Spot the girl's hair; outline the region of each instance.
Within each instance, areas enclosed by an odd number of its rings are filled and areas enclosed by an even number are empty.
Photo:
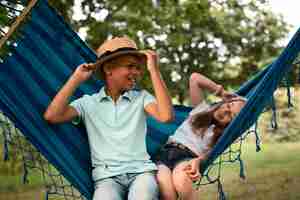
[[[214,118],[214,112],[221,106],[225,103],[227,103],[233,101],[245,101],[247,100],[242,98],[234,99],[234,98],[228,101],[222,101],[214,103],[207,109],[206,110],[195,114],[191,116],[190,122],[192,129],[196,131],[202,128],[207,128],[211,125],[215,125],[214,130],[214,134],[212,143],[215,144],[220,136],[221,136],[223,131],[227,126],[230,122],[229,123],[224,125],[224,124],[219,123],[219,121]],[[205,133],[205,131],[200,131],[200,136],[203,137]]]
[[[216,126],[221,126],[221,124],[215,119],[214,118],[214,112],[224,103],[223,101],[212,104],[209,108],[204,111],[197,113],[191,116],[190,123],[193,130],[197,130],[203,128],[207,128],[211,125],[213,124]],[[204,131],[200,131],[202,138],[203,136]]]

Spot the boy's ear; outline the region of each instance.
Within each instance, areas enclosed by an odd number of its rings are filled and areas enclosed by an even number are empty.
[[[105,75],[111,75],[112,72],[110,71],[112,71],[111,67],[105,66],[103,66],[103,71]]]

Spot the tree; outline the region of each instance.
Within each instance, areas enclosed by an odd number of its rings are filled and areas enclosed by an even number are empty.
[[[48,3],[52,6],[56,8],[61,16],[63,17],[65,21],[71,25],[76,30],[78,30],[78,27],[76,25],[76,21],[73,20],[72,17],[74,14],[73,9],[72,9],[74,5],[75,0],[48,0]]]
[[[82,0],[81,4],[82,10],[87,17],[79,21],[73,20],[74,10],[70,9],[74,6],[74,0],[51,0],[50,3],[59,10],[68,22],[78,30],[84,27],[88,30],[86,40],[94,50],[107,38],[118,35],[127,35],[136,41],[141,48],[146,49],[150,48],[158,51],[161,58],[161,70],[173,97],[177,96],[181,104],[187,95],[188,76],[194,71],[198,71],[218,82],[232,88],[236,88],[278,55],[281,47],[279,42],[287,33],[288,27],[281,16],[277,16],[268,9],[264,0],[136,0],[92,0]],[[149,86],[149,80],[145,80],[145,84]]]
[[[5,55],[9,52],[10,48],[7,42],[11,42],[15,40],[15,39],[19,37],[19,35],[18,31],[16,31],[9,36],[9,40],[7,40],[7,35],[10,29],[10,28],[15,21],[18,16],[23,12],[23,9],[27,6],[26,2],[20,2],[16,0],[12,0],[10,1],[0,1],[0,33],[1,43],[0,56],[4,56]]]

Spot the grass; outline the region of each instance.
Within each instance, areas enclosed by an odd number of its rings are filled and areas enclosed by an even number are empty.
[[[5,192],[15,192],[25,190],[31,190],[36,188],[40,188],[43,182],[42,179],[42,177],[40,177],[39,173],[35,173],[33,172],[31,173],[35,175],[30,175],[29,178],[29,183],[25,184],[23,184],[23,182],[22,178],[23,174],[19,173],[14,175],[10,175],[0,174],[0,181],[1,179],[0,188],[0,193]],[[1,181],[4,180],[6,181]]]
[[[40,177],[40,173],[35,172],[31,172],[33,173],[33,175],[28,177],[29,183],[25,184],[23,184],[22,177],[23,174],[20,172],[12,174],[5,174],[0,172],[0,200],[22,200],[45,199],[42,184],[42,178]],[[0,162],[0,166],[4,165],[2,159]]]
[[[222,174],[224,190],[228,198],[232,200],[237,200],[241,199],[246,200],[300,200],[300,194],[298,191],[300,187],[300,172],[299,168],[300,164],[299,154],[300,150],[300,142],[294,143],[271,143],[263,144],[261,152],[255,153],[255,145],[251,142],[246,142],[243,147],[243,157],[245,165],[246,178],[245,180],[239,179],[239,168],[238,164],[224,165]],[[30,185],[23,185],[20,176],[4,176],[3,173],[0,177],[0,200],[16,200],[20,199],[24,200],[43,199],[45,194],[40,186],[39,178],[36,174],[30,181]],[[208,200],[217,199],[217,189],[216,185],[200,187],[199,200]]]
[[[40,200],[45,199],[45,195],[41,189],[34,189],[36,190],[22,191],[18,191],[13,193],[11,192],[1,192],[0,195],[0,200]]]
[[[235,166],[225,167],[222,173],[224,189],[228,198],[230,199],[257,200],[296,200],[300,199],[300,194],[298,191],[300,187],[300,171],[298,168],[300,164],[299,154],[300,150],[300,143],[264,144],[262,147],[262,151],[258,153],[255,152],[255,145],[247,143],[243,148],[243,156],[245,163],[246,180],[238,179],[239,169],[238,165]],[[200,199],[203,200],[217,199],[217,189],[215,185],[210,186],[205,186],[200,188]]]

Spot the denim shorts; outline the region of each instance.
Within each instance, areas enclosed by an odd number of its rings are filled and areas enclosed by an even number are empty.
[[[150,172],[134,173],[127,173],[118,175],[113,177],[105,178],[100,180],[95,183],[95,189],[94,193],[93,200],[122,200],[126,199],[131,200],[159,200],[159,191],[157,183],[155,177],[156,171],[148,171]]]
[[[157,164],[164,164],[169,168],[172,170],[173,170],[178,163],[183,161],[192,159],[197,157],[197,155],[187,148],[186,149],[180,148],[171,144],[166,144],[159,150],[157,154],[154,158],[154,162]]]

